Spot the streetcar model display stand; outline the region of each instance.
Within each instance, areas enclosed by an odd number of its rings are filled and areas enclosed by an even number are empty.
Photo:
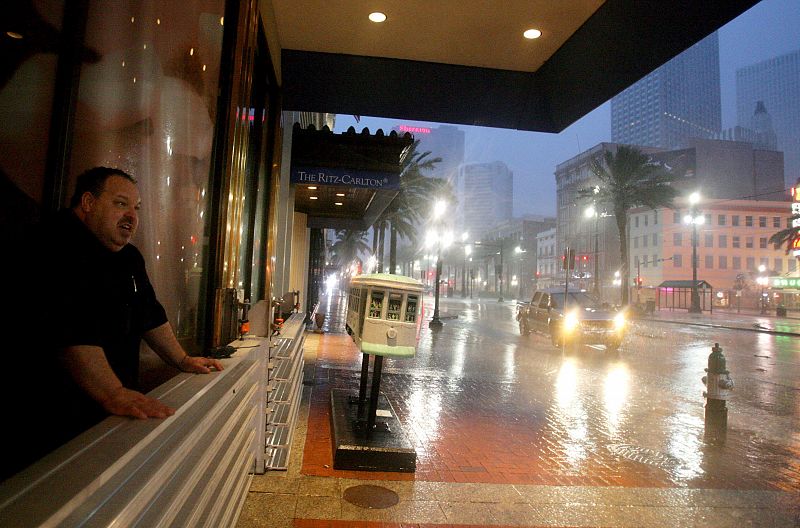
[[[357,396],[346,390],[334,390],[331,394],[331,421],[334,469],[414,472],[416,465],[416,455],[388,399],[380,393],[383,357],[414,358],[420,330],[423,284],[409,277],[385,274],[355,276],[351,281],[348,297],[347,330],[363,354],[359,390]],[[373,369],[370,385],[369,367],[370,356],[374,356]],[[367,396],[367,385],[371,390]]]

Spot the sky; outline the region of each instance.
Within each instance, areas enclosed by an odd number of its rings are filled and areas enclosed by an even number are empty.
[[[465,163],[504,161],[514,173],[514,217],[529,214],[555,216],[556,204],[555,166],[600,143],[611,139],[610,103],[606,102],[558,134],[553,134],[461,125],[456,125],[466,132]],[[780,55],[800,49],[800,0],[764,0],[719,30],[722,119],[723,130],[736,125],[735,74],[737,69]],[[379,128],[387,130],[399,124],[434,127],[439,123],[380,118],[363,116],[358,124],[351,115],[337,115],[335,132],[340,133],[352,125],[358,130],[367,127],[373,131]]]

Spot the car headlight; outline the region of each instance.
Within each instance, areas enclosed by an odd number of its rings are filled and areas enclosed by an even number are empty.
[[[564,331],[568,333],[573,331],[577,328],[579,324],[579,320],[577,312],[575,310],[566,313],[564,318],[563,327]]]
[[[614,324],[614,328],[617,332],[623,330],[626,324],[626,318],[624,312],[619,312],[621,313],[616,314],[613,320]]]

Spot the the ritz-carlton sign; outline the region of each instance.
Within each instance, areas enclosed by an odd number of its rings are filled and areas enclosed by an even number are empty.
[[[374,189],[389,190],[399,189],[400,174],[382,172],[344,169],[323,167],[292,167],[290,182],[297,184],[310,184],[333,185]]]

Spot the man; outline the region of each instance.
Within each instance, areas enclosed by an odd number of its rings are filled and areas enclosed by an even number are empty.
[[[27,451],[26,465],[111,414],[142,419],[167,417],[175,413],[170,407],[135,390],[138,382],[139,347],[141,338],[167,363],[185,372],[206,373],[224,368],[218,360],[188,355],[178,342],[150,283],[141,253],[130,242],[137,229],[140,198],[135,179],[121,170],[99,167],[87,171],[79,176],[69,209],[60,212],[40,226],[35,234],[22,243],[18,271],[25,279],[13,283],[31,289],[27,294],[18,290],[19,299],[31,298],[41,303],[36,320],[28,313],[16,313],[9,318],[18,325],[10,330],[16,354],[12,360],[21,372],[15,374],[21,382],[7,384],[16,393],[9,396],[22,405],[15,405],[18,450]],[[31,350],[27,350],[20,334],[39,334],[42,341]],[[43,332],[35,330],[39,320],[44,324]],[[17,459],[13,469],[22,469]]]

